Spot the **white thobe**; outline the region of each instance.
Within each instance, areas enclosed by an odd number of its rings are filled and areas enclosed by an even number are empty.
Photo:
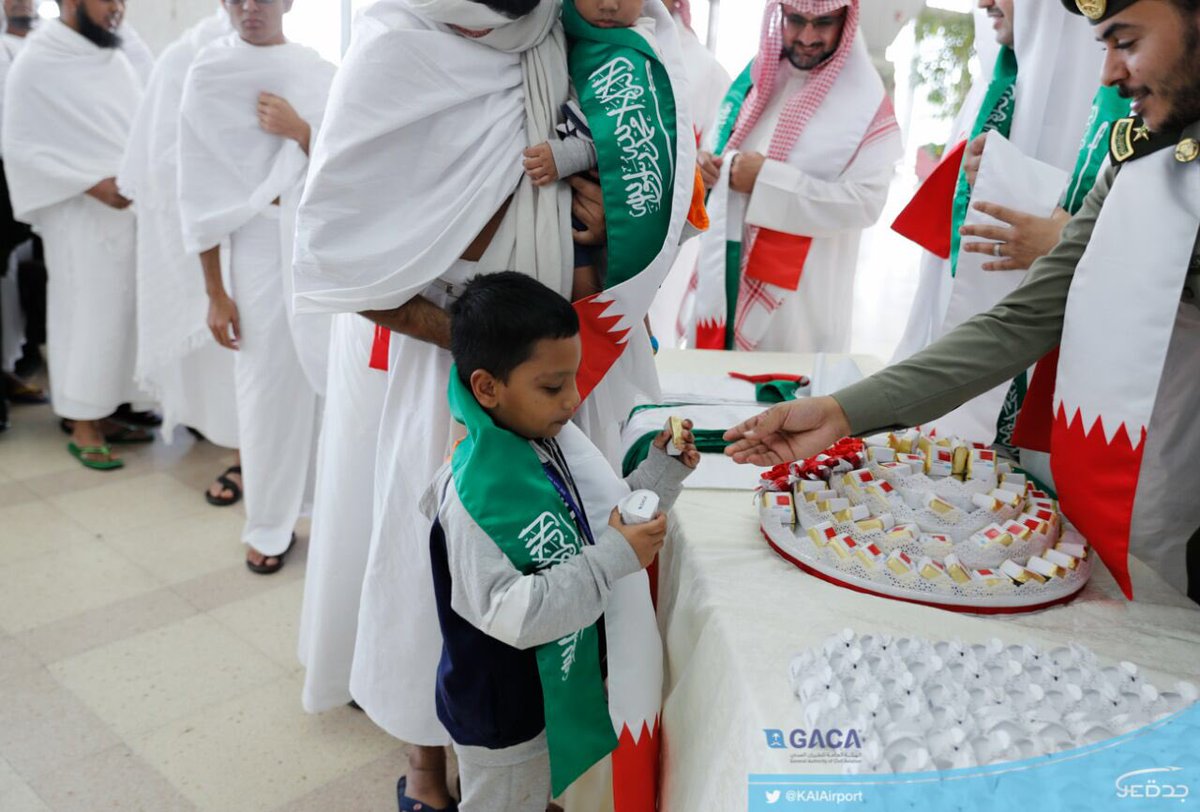
[[[743,224],[814,238],[797,291],[788,295],[775,315],[757,348],[762,351],[845,353],[850,347],[853,296],[859,246],[863,230],[875,224],[883,210],[895,165],[903,151],[900,133],[895,130],[862,146],[846,166],[800,169],[795,164],[803,160],[803,140],[794,148],[788,162],[766,159],[751,195],[732,193],[729,217],[730,239],[741,239]],[[806,85],[809,74],[784,63],[769,105],[738,150],[745,152],[766,153],[785,104]],[[831,95],[807,126],[820,129],[823,110],[851,101]]]
[[[48,279],[47,339],[53,408],[62,417],[79,420],[102,419],[123,403],[140,399],[132,378],[136,348],[134,283],[135,219],[131,210],[115,210],[84,194],[98,182],[116,175],[141,95],[140,83],[122,51],[100,48],[62,23],[53,21],[29,36],[6,81],[6,113],[3,125],[3,151],[15,216],[31,224],[44,239]]]
[[[299,659],[307,671],[301,700],[306,711],[316,713],[346,704],[351,700],[350,683],[363,581],[367,566],[374,517],[376,455],[389,373],[368,367],[375,333],[374,324],[356,314],[340,314],[333,318],[329,360],[329,373],[317,459],[317,473],[300,628]]]
[[[199,253],[229,240],[229,293],[238,307],[241,335],[235,362],[235,388],[247,518],[242,536],[243,542],[264,555],[279,555],[287,548],[301,510],[313,454],[318,402],[315,368],[324,373],[323,358],[306,365],[305,351],[315,343],[328,350],[328,320],[295,319],[291,311],[290,253],[294,235],[294,216],[308,159],[297,144],[261,131],[255,108],[260,91],[272,92],[288,100],[316,134],[334,69],[309,49],[289,44],[259,48],[230,35],[207,45],[191,65],[185,84],[180,119],[179,170],[181,223],[185,250]]]
[[[222,10],[193,27],[164,51],[154,68],[128,144],[118,182],[124,195],[134,200],[139,225],[137,251],[138,338],[137,381],[161,406],[163,417],[162,436],[169,441],[177,424],[195,428],[214,444],[234,449],[239,445],[234,393],[234,355],[217,345],[206,325],[208,301],[197,257],[184,249],[178,199],[178,148],[180,104],[187,71],[201,48],[230,31],[228,15]]]

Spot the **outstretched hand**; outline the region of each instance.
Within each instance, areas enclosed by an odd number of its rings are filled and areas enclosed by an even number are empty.
[[[768,467],[814,456],[851,432],[849,422],[841,407],[833,397],[803,398],[778,404],[725,432],[724,439],[732,443],[724,452],[738,463]]]

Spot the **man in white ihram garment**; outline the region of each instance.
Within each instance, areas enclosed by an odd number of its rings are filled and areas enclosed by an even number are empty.
[[[419,513],[419,499],[448,452],[452,425],[445,394],[449,366],[447,305],[458,285],[477,273],[519,267],[566,295],[569,291],[569,190],[559,183],[537,190],[524,175],[521,155],[528,144],[547,140],[567,94],[567,66],[557,4],[547,0],[379,0],[358,17],[352,42],[331,96],[329,118],[317,144],[300,217],[295,270],[298,310],[365,313],[391,331],[388,353],[388,384],[375,473],[374,528],[362,591],[350,691],[369,716],[387,732],[411,744],[409,771],[398,787],[403,802],[441,809],[450,806],[443,747],[450,741],[436,714],[433,699],[441,639],[434,611],[428,541],[429,523]],[[443,66],[443,71],[416,70],[417,66]],[[429,149],[444,142],[453,149]]]
[[[291,0],[222,0],[235,32],[206,46],[190,67],[183,92],[179,142],[179,196],[184,249],[201,257],[195,272],[202,272],[209,301],[208,326],[218,344],[235,352],[235,386],[247,517],[242,536],[248,569],[263,575],[279,571],[295,539],[294,526],[300,515],[312,456],[329,339],[328,318],[294,317],[291,306],[291,250],[295,232],[295,214],[308,164],[308,149],[323,114],[335,68],[310,49],[286,41],[282,18],[292,5]],[[228,269],[221,263],[222,244],[228,244]]]
[[[103,420],[125,402],[138,400],[133,373],[136,349],[134,272],[135,218],[115,179],[141,96],[141,83],[122,49],[118,33],[125,4],[92,0],[61,0],[61,19],[47,22],[31,35],[12,67],[6,85],[3,152],[15,217],[31,224],[44,239],[48,272],[48,350],[54,412],[74,423],[68,449],[86,468],[113,469],[123,464],[105,442]]]
[[[137,250],[138,350],[135,374],[138,384],[163,407],[163,436],[169,440],[176,425],[192,427],[217,446],[233,449],[238,447],[237,415],[234,394],[234,356],[216,343],[205,323],[209,304],[201,275],[196,272],[197,257],[184,250],[178,199],[178,149],[180,103],[187,72],[202,47],[232,32],[227,13],[219,7],[214,14],[193,26],[164,51],[152,72],[117,179],[122,194],[133,200],[138,221]],[[215,483],[209,501],[216,504],[232,504],[240,494],[239,469],[231,468],[221,476],[231,481]]]
[[[854,281],[861,231],[877,222],[903,145],[892,106],[859,29],[860,0],[770,0],[764,11],[762,39],[757,57],[733,83],[709,136],[710,156],[701,155],[701,169],[712,189],[709,199],[710,230],[702,236],[694,306],[687,322],[692,345],[700,348],[805,352],[848,352]]]

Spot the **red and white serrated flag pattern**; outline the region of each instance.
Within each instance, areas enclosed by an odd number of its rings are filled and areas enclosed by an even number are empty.
[[[1103,206],[1087,248],[1075,272],[1067,302],[1057,376],[1052,437],[1052,466],[1063,512],[1095,548],[1128,598],[1134,597],[1129,568],[1130,533],[1148,431],[1174,330],[1181,292],[1200,223],[1200,173],[1196,166],[1178,163],[1168,148],[1123,165]]]

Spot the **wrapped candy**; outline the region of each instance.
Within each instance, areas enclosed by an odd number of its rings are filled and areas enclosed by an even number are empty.
[[[986,480],[994,478],[996,474],[997,453],[993,450],[989,449],[972,448],[970,452],[967,469],[967,480]]]
[[[841,523],[855,522],[864,520],[870,517],[869,508],[865,505],[860,504],[847,507],[833,512],[834,520]]]
[[[836,513],[840,511],[848,510],[850,506],[849,500],[844,498],[832,498],[828,499],[815,501],[815,506],[818,511],[830,513]]]
[[[860,544],[854,553],[868,570],[873,570],[882,564],[884,560],[884,555],[877,545],[873,544]]]
[[[1046,578],[1064,577],[1066,571],[1057,565],[1042,557],[1036,556],[1031,556],[1026,564],[1026,568]]]
[[[840,558],[844,560],[849,558],[857,552],[859,545],[850,535],[837,535],[829,542],[829,548]]]
[[[878,516],[857,520],[854,525],[864,533],[876,531],[888,531],[895,527],[895,521],[893,516],[888,513],[883,513]]]
[[[768,514],[777,518],[782,524],[790,526],[795,524],[796,518],[794,498],[791,492],[766,491],[761,494],[761,502]]]
[[[911,575],[915,570],[915,566],[911,557],[899,548],[891,552],[887,558],[886,565],[892,572],[901,577]]]
[[[951,523],[961,521],[963,517],[962,511],[953,505],[932,493],[926,493],[923,497],[923,503],[925,507],[946,521]]]
[[[980,547],[996,546],[997,545],[1007,547],[1011,545],[1014,540],[1011,534],[1007,532],[998,524],[991,524],[971,537],[972,541]]]
[[[1032,582],[1041,583],[1045,583],[1047,578],[1009,559],[1004,561],[1001,566],[1001,572],[1017,584],[1021,585]]]
[[[1078,543],[1068,542],[1059,542],[1055,549],[1064,554],[1080,560],[1087,559],[1089,552],[1087,545]]]
[[[1006,579],[999,573],[991,569],[985,568],[970,570],[970,577],[973,582],[989,588],[993,588],[1001,585]]]
[[[824,547],[838,535],[837,531],[833,524],[829,522],[825,522],[808,528],[807,534],[817,547]]]
[[[971,579],[968,571],[955,554],[951,553],[944,558],[944,564],[946,573],[955,581],[961,584],[968,583]]]
[[[929,557],[922,557],[917,564],[917,569],[922,578],[932,581],[935,581],[947,575],[945,566],[941,563]]]
[[[868,445],[866,450],[868,462],[879,464],[889,462],[894,462],[896,458],[896,454],[895,450],[888,447],[880,447]]]
[[[893,544],[902,544],[914,542],[920,537],[920,531],[918,526],[913,524],[901,524],[893,527],[887,531],[886,535],[889,542]]]
[[[1079,560],[1074,557],[1063,552],[1059,549],[1050,549],[1043,553],[1041,557],[1064,570],[1072,570],[1079,569]]]

